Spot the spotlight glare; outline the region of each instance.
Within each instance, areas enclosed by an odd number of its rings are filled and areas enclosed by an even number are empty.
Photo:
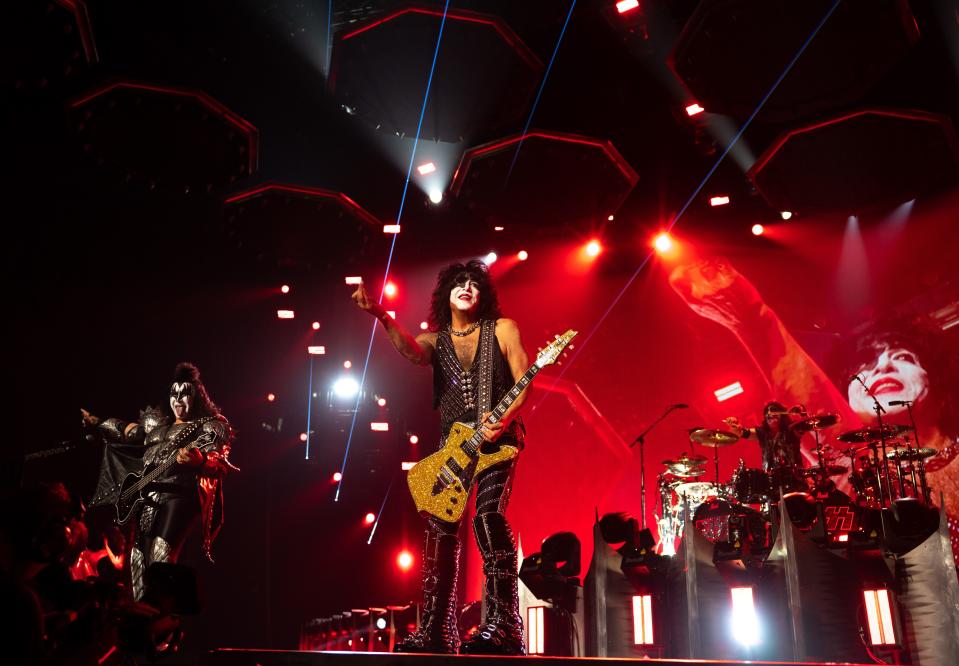
[[[730,196],[723,196],[715,196],[710,198],[709,202],[711,206],[715,207],[730,204]]]
[[[376,625],[377,629],[381,630],[385,630],[387,626],[387,622],[385,618],[381,617],[376,619]]]
[[[718,402],[722,402],[745,392],[739,380],[729,385],[716,390],[714,392]]]
[[[593,240],[586,244],[585,250],[586,254],[590,257],[596,257],[602,252],[602,247],[598,240]]]
[[[342,476],[341,472],[335,472],[332,477],[333,482],[339,482],[342,480]]]
[[[419,326],[421,330],[425,330],[424,331],[428,330],[429,324],[428,326],[428,322],[424,321],[422,321]]]
[[[277,396],[273,393],[268,393],[266,397],[267,401],[270,402],[274,402]]]
[[[364,520],[364,522],[368,525],[372,524],[376,519],[375,513],[369,512],[365,515]]]
[[[398,291],[396,284],[391,281],[387,282],[384,288],[384,293],[386,296],[391,298],[396,296]]]
[[[399,234],[401,231],[401,224],[385,224],[383,227],[383,234]]]
[[[496,253],[491,251],[485,256],[484,261],[488,266],[491,265],[497,261],[498,257]]]
[[[312,323],[312,329],[315,330],[319,330],[321,326],[320,323],[321,322],[315,321],[313,322]]]
[[[614,221],[615,217],[613,214],[609,214],[607,218],[608,221]]]
[[[419,441],[419,437],[415,434],[410,434],[409,437],[409,443],[413,445],[416,445]]]
[[[333,391],[336,396],[342,398],[348,398],[355,397],[359,391],[359,385],[355,379],[349,376],[343,376],[335,381],[333,385]]]
[[[401,470],[404,471],[408,471],[412,469],[417,463],[415,462],[410,462],[406,461],[401,463]]]
[[[673,242],[669,234],[663,231],[654,238],[653,244],[657,252],[662,254],[667,252],[673,247]]]
[[[638,8],[639,6],[639,0],[621,0],[615,3],[616,8],[619,14],[624,14]]]
[[[299,438],[301,442],[306,442],[308,438],[308,437],[307,433],[303,432],[305,433],[300,433]]]
[[[758,236],[763,235],[764,231],[764,225],[757,223],[752,226],[751,231],[753,235]]]
[[[346,285],[358,285],[363,284],[363,280],[361,276],[346,276],[345,281]]]
[[[282,285],[280,289],[281,293],[285,294],[289,293],[291,289],[289,285],[285,284],[283,285]]]
[[[501,226],[494,226],[494,231],[500,232],[498,231],[503,231],[505,227]]]
[[[404,571],[408,571],[412,567],[413,561],[413,555],[406,550],[403,550],[398,554],[397,559],[397,563],[400,569]]]
[[[433,162],[428,162],[418,166],[417,169],[420,175],[427,175],[436,171],[436,168]]]
[[[431,188],[428,193],[429,200],[434,204],[440,204],[443,199],[443,195],[442,191],[438,188]]]
[[[380,397],[377,401],[378,406],[382,407],[386,407],[387,402],[385,398]]]
[[[389,422],[370,422],[371,431],[378,432],[389,432]]]
[[[791,211],[782,211],[781,210],[780,215],[783,220],[788,220],[792,218],[793,214]]]
[[[321,345],[312,345],[307,347],[309,355],[325,355],[325,346]]]
[[[295,319],[295,312],[292,310],[277,310],[277,319]]]
[[[759,641],[759,627],[753,600],[753,591],[751,587],[741,587],[739,588],[731,588],[732,605],[731,624],[733,636],[741,644],[747,647],[757,645]]]
[[[688,116],[691,117],[699,114],[705,111],[704,107],[703,107],[697,103],[693,103],[685,107],[685,110]]]
[[[525,261],[528,259],[529,255],[527,251],[523,250],[522,250],[518,252],[517,257],[520,261]]]

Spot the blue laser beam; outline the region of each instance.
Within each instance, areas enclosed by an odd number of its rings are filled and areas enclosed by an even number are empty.
[[[307,417],[306,436],[305,459],[309,461],[309,452],[311,432],[311,417],[313,400],[312,396],[313,370],[313,355],[309,354],[309,371],[308,394],[308,406]]]
[[[373,525],[368,539],[367,544],[371,544],[374,535],[392,488],[395,480],[395,474],[394,474],[388,487]]]
[[[447,0],[445,4],[427,82],[417,128],[397,216],[396,223],[400,224],[405,207],[415,156],[428,102],[445,25],[450,0]],[[356,402],[354,406],[354,413],[340,470],[341,474],[334,497],[334,502],[338,501],[345,476],[345,472],[364,386],[376,331],[376,322],[374,322],[369,343]],[[394,234],[389,251],[381,290],[378,302],[382,303],[386,286],[397,241],[397,234]]]

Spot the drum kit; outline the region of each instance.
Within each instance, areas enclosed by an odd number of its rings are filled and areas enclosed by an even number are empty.
[[[848,447],[838,450],[822,442],[822,432],[839,424],[839,414],[808,415],[791,413],[790,417],[799,417],[788,426],[800,436],[812,432],[816,441],[817,464],[804,468],[798,465],[780,465],[767,470],[746,467],[742,459],[728,482],[721,483],[719,473],[719,449],[735,445],[742,438],[731,430],[698,428],[689,432],[690,444],[713,449],[713,480],[708,479],[708,457],[687,451],[661,462],[665,469],[658,477],[661,511],[658,523],[662,555],[673,555],[687,520],[692,519],[697,530],[712,542],[729,540],[730,525],[769,525],[771,508],[782,498],[786,503],[793,522],[801,528],[809,528],[816,519],[816,500],[823,502],[827,516],[831,505],[850,507],[847,514],[856,509],[883,509],[903,501],[931,504],[929,487],[926,482],[925,461],[937,453],[936,449],[914,445],[903,436],[914,431],[913,426],[893,425],[859,429],[842,433],[836,439]],[[847,474],[854,494],[852,498],[837,487],[833,479]],[[768,541],[768,529],[764,535],[753,535]],[[840,464],[847,457],[849,464]]]

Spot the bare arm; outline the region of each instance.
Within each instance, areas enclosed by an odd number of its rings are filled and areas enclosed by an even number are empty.
[[[431,363],[434,346],[435,334],[429,333],[423,333],[415,338],[390,316],[383,306],[370,297],[361,283],[352,295],[354,301],[360,309],[365,311],[374,316],[381,322],[391,342],[400,354],[416,365],[427,365]]]
[[[506,360],[514,380],[518,381],[529,368],[529,358],[522,344],[518,327],[514,320],[502,318],[496,321],[496,335],[504,347]],[[489,441],[495,441],[502,433],[505,427],[518,415],[527,399],[530,390],[528,386],[512,403],[497,424],[488,424],[483,426],[483,437]],[[483,416],[485,421],[489,413]]]

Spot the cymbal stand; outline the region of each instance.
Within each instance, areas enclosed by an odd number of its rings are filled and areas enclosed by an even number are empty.
[[[644,450],[645,436],[657,425],[661,422],[673,411],[679,407],[676,405],[670,405],[660,417],[653,422],[632,441],[628,446],[631,448],[638,443],[640,451],[641,495],[641,525],[642,529],[646,529],[646,506],[645,485],[646,475],[644,459]]]
[[[876,414],[883,454],[882,467],[878,483],[880,495],[879,500],[880,508],[885,505],[884,491],[882,485],[882,475],[885,475],[886,487],[886,491],[890,491],[889,496],[890,507],[892,502],[891,493],[891,483],[889,478],[886,437],[882,420],[882,414],[886,412],[876,397],[863,380],[861,376],[857,374],[854,378],[862,385],[866,393],[874,401],[874,410]]]
[[[924,459],[919,458],[919,479],[921,487],[921,498],[926,504],[931,504],[931,499],[926,479]],[[915,442],[917,453],[921,446],[918,437],[918,430],[914,416],[913,409],[913,401],[905,400],[901,402],[906,408],[913,430],[913,438]],[[916,488],[914,477],[914,489]]]

